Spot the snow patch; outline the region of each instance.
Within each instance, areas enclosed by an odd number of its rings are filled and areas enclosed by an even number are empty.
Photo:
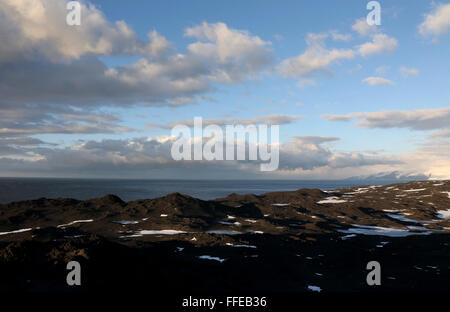
[[[3,235],[12,234],[26,232],[32,230],[32,228],[24,228],[26,229],[22,229],[6,232],[0,232],[0,235]]]
[[[438,215],[439,218],[442,219],[450,219],[450,209],[446,210],[441,210],[437,211]]]
[[[207,255],[204,255],[200,256],[197,258],[204,259],[217,261],[221,263],[225,261],[227,259],[218,258],[220,257],[215,257]]]
[[[257,248],[257,246],[252,245],[238,244],[226,243],[227,246],[235,247],[240,248]]]
[[[144,235],[174,235],[188,233],[184,231],[172,230],[140,230],[142,231],[138,231],[137,234]]]
[[[339,197],[337,197],[333,196],[331,197],[326,197],[326,198],[322,200],[317,202],[317,204],[329,204],[344,203],[348,201],[346,200],[339,199]]]
[[[58,225],[57,227],[59,228],[68,226],[79,223],[87,223],[95,221],[93,219],[89,219],[87,220],[76,220],[66,224]]]
[[[345,194],[352,194],[350,195],[365,193],[369,191],[371,189],[367,188],[359,188],[354,191],[352,192],[348,192]]]
[[[401,221],[406,222],[414,223],[418,223],[420,224],[421,222],[416,220],[410,219],[402,215],[391,213],[386,214],[391,218]]]
[[[131,235],[127,235],[121,236],[118,238],[130,238],[141,237],[144,235],[140,234],[133,234]]]
[[[113,221],[111,222],[123,225],[136,224],[140,222],[136,221],[133,221],[123,220],[119,220],[117,221]]]
[[[209,234],[226,235],[235,235],[242,234],[244,233],[236,231],[222,230],[211,230],[206,232]]]
[[[309,285],[308,288],[308,290],[316,292],[320,292],[323,290],[318,286]]]
[[[426,190],[426,188],[422,188],[420,189],[416,189],[402,190],[405,192],[418,192]]]
[[[406,229],[396,228],[391,228],[374,226],[358,225],[353,225],[353,227],[346,230],[337,230],[340,232],[348,234],[374,235],[386,236],[391,237],[404,237],[412,235],[427,235],[431,232],[412,232]]]
[[[348,239],[349,238],[355,237],[358,235],[354,234],[350,234],[348,235],[342,236],[341,239],[344,240]]]

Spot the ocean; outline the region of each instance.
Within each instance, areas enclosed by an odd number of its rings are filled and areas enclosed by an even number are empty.
[[[205,200],[225,197],[231,193],[246,194],[250,193],[259,194],[275,191],[290,191],[302,188],[316,188],[324,190],[363,185],[383,185],[407,181],[377,180],[372,181],[364,180],[248,180],[135,180],[113,179],[71,179],[49,178],[0,178],[0,203],[41,198],[73,198],[82,200],[101,197],[110,193],[119,196],[122,200],[126,201],[159,197],[170,193],[177,192]]]

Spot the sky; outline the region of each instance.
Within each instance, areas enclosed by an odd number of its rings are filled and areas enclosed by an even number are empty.
[[[435,179],[450,179],[450,32],[450,1],[380,1],[381,25],[367,24],[368,1],[252,1],[79,1],[81,8],[80,25],[68,26],[66,19],[68,12],[65,0],[0,0],[0,177],[44,177],[210,179],[338,179],[394,172],[400,175],[425,175]],[[261,172],[257,161],[175,161],[171,156],[171,147],[176,138],[171,133],[172,126],[189,123],[197,116],[217,125],[267,123],[280,125],[280,165],[277,171]]]

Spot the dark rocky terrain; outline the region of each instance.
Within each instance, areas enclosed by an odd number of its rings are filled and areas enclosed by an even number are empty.
[[[424,181],[384,186],[357,187],[323,192],[317,189],[301,189],[296,191],[268,193],[261,195],[242,195],[232,194],[225,198],[207,201],[176,193],[159,198],[125,202],[113,195],[85,201],[64,198],[23,201],[0,205],[0,291],[52,291],[150,291],[154,293],[212,293],[225,294],[248,293],[380,291],[450,291],[450,181]],[[82,286],[68,286],[66,282],[66,264],[73,260],[79,261],[82,268]],[[374,260],[381,264],[382,286],[367,286],[367,263]]]

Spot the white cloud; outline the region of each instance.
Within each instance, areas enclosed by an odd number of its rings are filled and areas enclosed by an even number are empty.
[[[433,132],[430,136],[432,138],[449,138],[450,140],[450,125],[449,128]]]
[[[398,45],[398,41],[394,38],[388,36],[388,35],[379,33],[381,34],[375,34],[372,38],[372,42],[367,42],[358,46],[358,51],[363,57],[369,56],[374,54],[378,54],[385,51],[392,52],[396,49]]]
[[[273,36],[276,40],[280,41],[284,39],[284,37],[282,35],[278,34],[274,34]]]
[[[104,133],[127,131],[118,121],[102,122],[98,120],[85,121],[78,119],[65,120],[64,114],[88,115],[92,113],[102,115],[100,108],[116,106],[127,107],[139,105],[166,106],[176,106],[187,105],[205,98],[215,83],[237,83],[258,77],[272,64],[273,58],[270,43],[250,34],[244,30],[233,29],[222,23],[210,24],[206,23],[186,29],[185,35],[195,40],[186,47],[185,54],[177,53],[171,43],[155,30],[150,31],[145,39],[140,39],[132,28],[123,21],[110,22],[100,10],[87,2],[82,2],[81,26],[68,26],[65,21],[67,0],[40,0],[26,1],[0,0],[0,59],[1,121],[3,134],[18,135],[48,133]],[[103,56],[137,57],[136,62],[109,68],[102,60]]]
[[[395,84],[391,81],[385,78],[381,77],[368,77],[362,80],[362,81],[372,86],[383,85],[393,85]]]
[[[342,41],[346,42],[351,40],[352,39],[352,35],[350,34],[342,34],[336,31],[331,31],[330,33],[334,41]]]
[[[366,18],[361,18],[355,21],[355,22],[352,26],[352,30],[356,31],[358,33],[362,36],[367,36],[376,33],[378,30],[376,25],[369,25],[366,20]]]
[[[150,38],[150,43],[147,45],[145,49],[148,54],[155,58],[158,58],[168,53],[170,49],[171,45],[171,44],[166,38],[162,36],[155,30],[154,30],[148,34],[149,40]]]
[[[389,129],[394,128],[403,128],[418,131],[425,131],[436,130],[427,136],[427,141],[420,144],[417,148],[410,152],[389,157],[390,159],[399,161],[398,165],[384,166],[382,170],[407,172],[414,168],[415,171],[426,175],[430,175],[434,178],[439,179],[450,179],[450,108],[436,108],[434,109],[422,109],[403,111],[395,110],[391,111],[369,112],[360,112],[343,115],[324,115],[323,117],[331,121],[345,121],[358,120],[356,125],[361,127]],[[374,166],[365,167],[364,171],[368,170],[372,172],[382,171],[380,166]],[[353,170],[346,170],[347,174]],[[355,175],[361,175],[361,171]]]
[[[348,41],[352,38],[351,34],[341,34],[336,31],[332,31],[325,33],[309,33],[306,39],[307,48],[303,53],[295,57],[289,58],[282,61],[279,67],[280,74],[285,77],[294,77],[309,76],[321,72],[329,72],[329,66],[342,60],[354,59],[358,55],[366,57],[384,52],[392,52],[398,47],[398,40],[380,32],[376,26],[369,26],[365,19],[358,19],[351,28],[364,37],[370,37],[371,41],[358,45],[354,48],[342,49],[332,49],[326,47],[325,40],[330,37],[335,41]],[[308,85],[308,81],[305,83],[299,82],[300,87]],[[351,73],[358,71],[362,68],[360,65],[357,69]]]
[[[252,36],[247,32],[228,28],[227,24],[221,23],[211,24],[204,22],[201,25],[185,29],[185,36],[189,37],[193,37],[201,41],[189,45],[188,50],[191,54],[204,60],[211,64],[219,65],[217,71],[212,74],[216,81],[227,82],[234,82],[242,79],[243,74],[250,74],[258,72],[271,62],[271,42],[262,40],[257,36]]]
[[[45,146],[45,142],[37,141],[5,140],[0,146],[0,173],[7,174],[11,172],[16,176],[27,175],[53,176],[108,177],[165,177],[178,178],[195,176],[205,178],[218,178],[225,177],[239,179],[244,173],[246,177],[261,177],[259,170],[259,162],[239,161],[173,161],[170,155],[171,145],[176,138],[165,136],[154,138],[147,137],[118,140],[85,141],[63,148],[50,148]],[[280,169],[274,172],[265,174],[266,177],[290,178],[343,178],[396,170],[406,172],[414,168],[418,172],[429,174],[441,178],[450,177],[450,161],[448,153],[450,146],[450,139],[441,138],[428,142],[411,153],[394,156],[370,155],[356,151],[348,152],[338,152],[332,149],[332,144],[340,139],[336,137],[316,136],[298,136],[280,145]],[[6,155],[17,155],[11,158]]]
[[[218,118],[202,119],[202,126],[212,125],[216,125],[221,126],[237,124],[244,125],[256,125],[260,124],[271,125],[283,125],[292,123],[297,120],[302,118],[301,116],[291,115],[287,115],[280,114],[276,115],[270,115],[251,118],[224,118],[220,119]],[[149,123],[148,126],[151,127],[155,127],[167,129],[171,129],[177,125],[185,125],[191,127],[195,124],[193,120],[184,120],[182,121],[175,121],[170,123],[166,125],[162,124],[157,124]]]
[[[155,44],[161,44],[153,42],[148,43],[140,40],[134,31],[123,21],[118,21],[114,23],[109,22],[103,14],[94,5],[81,2],[81,9],[82,21],[80,26],[73,27],[66,24],[65,17],[67,13],[66,5],[67,1],[55,0],[36,0],[30,1],[0,0],[0,10],[3,14],[0,20],[0,36],[3,42],[0,48],[0,62],[16,59],[40,59],[44,57],[49,61],[56,62],[77,59],[86,54],[106,55],[131,54],[153,53]],[[150,39],[157,39],[151,32]]]
[[[369,25],[366,20],[366,18],[357,19],[351,28],[358,33],[363,37],[370,37],[372,41],[361,44],[356,47],[359,54],[365,57],[371,55],[378,54],[385,51],[392,52],[396,49],[398,45],[398,41],[394,38],[387,35],[381,32],[379,26],[373,25]]]
[[[171,156],[171,147],[175,137],[164,137],[162,138],[136,138],[124,140],[108,140],[83,142],[64,148],[29,148],[19,151],[35,156],[22,159],[4,157],[0,157],[0,171],[4,173],[13,170],[16,174],[41,175],[51,174],[63,176],[74,175],[78,176],[115,177],[147,177],[150,173],[153,177],[163,168],[166,177],[172,174],[177,178],[192,176],[193,172],[197,177],[203,173],[208,177],[220,177],[224,175],[234,178],[241,178],[244,173],[246,177],[259,174],[259,161],[174,161]],[[336,153],[325,145],[339,139],[335,137],[307,136],[293,138],[289,141],[280,145],[280,171],[271,173],[284,175],[294,174],[298,171],[310,171],[326,167],[335,170],[346,168],[362,168],[367,166],[395,164],[399,162],[383,157],[366,156],[356,152],[350,153]],[[0,149],[0,154],[17,153],[14,149]]]
[[[324,115],[323,117],[331,121],[347,121],[355,119],[363,119],[356,124],[356,125],[371,128],[406,128],[414,130],[432,130],[450,128],[450,108],[436,108],[434,109],[422,109],[403,111],[398,110],[375,112],[360,112],[343,115]]]
[[[389,71],[390,67],[388,66],[380,66],[378,67],[377,67],[375,71],[377,75],[383,75],[385,74]]]
[[[140,59],[130,64],[109,68],[100,60],[91,54],[99,54],[84,49],[86,42],[82,39],[70,39],[71,33],[58,35],[68,36],[68,38],[58,38],[57,42],[67,40],[81,46],[75,49],[80,58],[67,62],[55,63],[53,59],[49,61],[45,55],[31,62],[26,59],[7,60],[0,73],[0,87],[3,91],[3,100],[25,103],[29,101],[67,103],[76,106],[85,106],[102,104],[117,105],[144,103],[150,105],[175,105],[190,103],[199,95],[209,91],[213,82],[228,83],[238,83],[245,79],[253,79],[271,64],[272,58],[270,43],[249,35],[244,31],[230,29],[224,23],[210,24],[204,23],[200,26],[187,29],[186,33],[191,36],[214,40],[210,42],[195,42],[189,45],[187,54],[173,53],[169,54],[171,45],[166,39],[155,31],[149,33],[150,42],[142,45]],[[11,37],[11,44],[6,40],[0,48],[14,46],[15,39]],[[123,40],[118,40],[117,45],[124,48]],[[17,49],[14,54],[17,58],[22,52]],[[46,41],[37,41],[42,45],[47,47]],[[69,55],[60,52],[60,57],[69,57]],[[44,77],[41,72],[47,72]]]
[[[435,179],[450,179],[450,159],[449,155],[450,145],[450,138],[433,138],[418,146],[415,150],[408,153],[397,156],[399,157],[397,158],[404,162],[403,169],[414,168],[417,172],[421,172],[428,175]]]
[[[42,105],[38,107],[18,107],[14,105],[8,105],[4,104],[0,106],[0,137],[13,137],[38,134],[59,133],[117,133],[133,131],[133,129],[119,125],[122,121],[115,115],[103,112],[96,112],[75,110],[69,107],[56,107],[52,105]]]
[[[281,74],[286,77],[295,77],[302,76],[325,70],[330,64],[346,59],[352,59],[356,56],[352,49],[327,49],[324,41],[328,34],[313,34],[309,33],[306,40],[307,45],[307,49],[301,54],[295,57],[284,60],[281,64],[279,69]]]
[[[362,70],[363,68],[364,67],[360,64],[356,64],[358,65],[354,68],[348,71],[351,75],[352,74],[356,73]]]
[[[404,66],[400,67],[400,71],[403,76],[408,77],[413,76],[417,76],[419,73],[418,69],[412,68],[402,67]]]
[[[211,81],[229,84],[239,82],[246,78],[252,78],[266,68],[272,61],[270,43],[262,40],[256,36],[251,36],[245,31],[231,29],[224,23],[210,24],[205,22],[200,25],[185,29],[185,36],[201,40],[187,46],[188,54],[173,54],[162,60],[154,61],[144,58],[130,65],[111,69],[106,72],[108,77],[116,79],[126,84],[134,86],[141,86],[146,90],[149,83],[155,83],[160,91],[165,89],[169,92],[188,94],[197,90],[208,90]]]
[[[424,20],[418,27],[420,35],[426,36],[431,35],[435,36],[439,36],[444,34],[450,31],[450,3],[448,4],[443,4],[437,5],[432,13],[425,14]]]
[[[301,78],[297,83],[297,87],[301,89],[304,88],[312,86],[313,87],[317,86],[315,80],[306,78]]]

